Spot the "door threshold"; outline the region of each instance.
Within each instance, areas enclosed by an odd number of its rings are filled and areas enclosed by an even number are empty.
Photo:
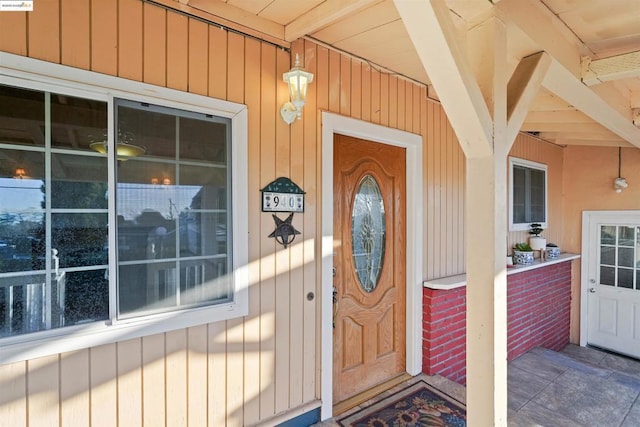
[[[412,376],[406,372],[398,375],[388,380],[338,403],[334,404],[333,409],[333,415],[334,417],[369,400],[403,382],[412,378]]]

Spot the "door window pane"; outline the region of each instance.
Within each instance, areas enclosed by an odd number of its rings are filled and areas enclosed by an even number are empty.
[[[45,143],[45,110],[44,106],[45,102],[45,92],[17,88],[9,86],[0,85],[0,117],[2,121],[0,128],[0,143],[9,144],[44,147]]]
[[[618,271],[618,287],[626,288],[629,289],[633,289],[633,269],[629,269],[619,268]]]
[[[605,246],[601,246],[601,256],[600,263],[603,264],[614,266],[616,264],[615,261],[616,249],[615,247]]]
[[[356,275],[362,289],[366,292],[372,292],[377,286],[383,266],[386,240],[385,206],[378,183],[373,176],[367,175],[361,181],[356,192],[353,204],[352,221],[352,253]]]
[[[615,286],[615,268],[609,267],[600,267],[600,284],[603,285]]]

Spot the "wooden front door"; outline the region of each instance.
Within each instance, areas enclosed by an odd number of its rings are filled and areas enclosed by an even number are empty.
[[[335,404],[405,372],[406,304],[405,300],[406,272],[405,252],[406,248],[405,149],[335,134],[334,141],[334,358],[333,394]]]

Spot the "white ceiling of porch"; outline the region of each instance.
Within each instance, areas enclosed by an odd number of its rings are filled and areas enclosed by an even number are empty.
[[[477,43],[468,43],[475,27],[494,14],[507,23],[509,65],[513,70],[521,58],[544,50],[579,79],[583,78],[586,85],[630,124],[640,107],[640,0],[445,0],[458,33],[462,48],[475,49],[472,54],[477,57],[483,54]],[[364,59],[376,65],[428,85],[430,82],[393,0],[156,0],[156,2],[227,25],[259,32],[267,39],[284,45],[304,36]],[[622,137],[607,129],[606,118],[599,123],[548,90],[541,89],[531,107],[521,130],[535,133],[544,139],[561,144],[626,146],[631,144],[640,146],[640,129],[636,135]],[[597,70],[597,74],[587,73],[588,69]],[[487,54],[492,47],[486,45]],[[605,57],[610,60],[597,62]]]

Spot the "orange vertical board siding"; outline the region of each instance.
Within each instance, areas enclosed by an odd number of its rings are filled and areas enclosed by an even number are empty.
[[[240,103],[244,103],[244,73],[245,69],[244,58],[245,58],[244,49],[245,38],[238,34],[234,33],[228,33],[228,52],[227,75],[227,95],[229,101]]]
[[[13,12],[9,13],[0,13],[0,51],[3,51],[19,55],[26,56],[28,53],[27,42],[27,35],[28,31],[27,22],[27,12]]]
[[[209,30],[207,24],[194,19],[189,19],[188,23],[189,33],[188,42],[189,40],[188,57],[188,91],[192,93],[203,95],[207,95],[208,89],[208,34]]]
[[[60,360],[60,418],[62,426],[83,426],[90,425],[90,403],[89,350],[86,349],[62,354]]]
[[[381,87],[380,72],[375,69],[371,69],[371,120],[373,123],[380,124],[381,122]]]
[[[91,0],[91,70],[98,72],[113,75],[117,75],[118,63],[117,5],[117,2],[110,0]]]
[[[304,281],[303,269],[294,267],[303,264],[304,254],[302,242],[306,239],[306,231],[304,227],[304,219],[302,215],[293,215],[293,226],[301,233],[290,247],[290,275],[289,279],[290,287],[289,299],[290,303],[289,330],[289,361],[288,408],[294,408],[303,403],[302,397],[303,371],[303,359],[304,325],[302,321],[306,304],[303,297]],[[303,134],[306,121],[315,119],[314,114],[307,115],[309,105],[305,103],[302,120],[297,120],[289,127],[290,163],[290,179],[304,189],[304,143]],[[304,68],[308,71],[307,60],[304,50],[304,42],[298,41],[292,47],[291,55],[293,59],[297,53]]]
[[[329,90],[329,103],[328,107],[331,112],[338,113],[340,112],[340,86],[341,82],[340,80],[341,72],[340,68],[341,64],[341,56],[337,51],[329,50],[329,74],[328,78]]]
[[[361,99],[362,97],[361,106],[361,119],[368,122],[371,121],[371,106],[372,108],[371,94],[372,90],[371,85],[372,85],[371,78],[371,66],[366,63],[361,63]]]
[[[344,55],[340,55],[340,106],[339,113],[345,116],[350,116],[351,114],[351,59]]]
[[[304,300],[305,307],[303,315],[303,346],[302,351],[303,369],[302,402],[308,402],[316,399],[316,358],[317,352],[316,331],[317,301],[321,301],[321,293],[316,285],[320,282],[317,277],[317,271],[313,261],[315,257],[315,239],[317,235],[318,217],[317,212],[318,186],[316,182],[316,175],[321,163],[321,144],[315,144],[318,126],[317,121],[317,90],[311,90],[308,94],[303,136],[304,164],[302,183],[302,187],[305,192],[305,213],[303,217],[304,240],[303,269],[304,297],[312,292],[315,297],[313,301]],[[318,58],[316,45],[304,40],[305,54],[305,63],[308,71],[318,74]]]
[[[380,73],[380,106],[379,121],[378,123],[384,126],[389,126],[389,110],[390,94],[389,75],[386,73]]]
[[[56,63],[60,63],[60,33],[59,4],[57,0],[40,0],[34,5],[34,10],[28,13],[28,52],[30,57]]]
[[[209,43],[208,47],[209,51],[208,80],[208,92],[209,96],[221,99],[227,99],[227,31],[214,26],[209,26],[208,30],[209,34]]]
[[[137,81],[143,81],[143,3],[138,0],[119,0],[118,7],[118,76]]]
[[[189,43],[188,18],[184,15],[173,13],[167,13],[167,87],[183,91],[187,91],[188,79],[188,47]]]
[[[27,362],[17,362],[10,364],[0,365],[0,379],[2,382],[2,388],[0,410],[0,419],[9,426],[22,427],[27,425]]]
[[[91,392],[90,400],[91,404],[91,425],[96,427],[117,425],[117,389],[116,385],[117,369],[116,371],[117,361],[116,344],[108,344],[90,349],[90,370]]]
[[[261,42],[247,38],[245,56],[246,71],[245,86],[245,101],[249,112],[248,119],[248,182],[249,188],[260,189],[260,122],[261,90],[260,86],[261,76]],[[260,343],[260,305],[261,295],[259,283],[260,279],[260,271],[259,267],[260,251],[259,245],[250,245],[248,249],[249,264],[249,283],[255,284],[249,287],[249,315],[245,318],[244,329],[244,342]],[[246,398],[244,404],[244,420],[246,424],[256,424],[260,419],[260,384],[257,380],[260,376],[260,354],[256,351],[247,351],[244,358],[244,394]],[[259,197],[250,197],[248,201],[248,209],[251,214],[248,224],[250,236],[260,236],[260,221],[261,201]]]
[[[30,360],[27,364],[28,368],[27,377],[28,401],[27,402],[29,426],[36,426],[51,427],[59,425],[59,392],[58,388],[59,376],[59,355],[53,355]]]
[[[275,225],[271,215],[260,213],[260,235],[256,237],[259,241],[260,249],[260,285],[261,304],[260,339],[262,353],[260,363],[260,387],[262,391],[259,396],[260,404],[260,418],[264,419],[275,414],[275,332],[275,321],[276,301],[275,286],[276,266],[273,254],[276,248],[275,240],[267,237],[274,229]],[[276,130],[275,120],[279,120],[278,113],[276,109],[276,85],[279,84],[276,65],[276,47],[262,43],[261,50],[262,72],[261,76],[260,139],[260,188],[264,187],[276,178],[275,144]]]
[[[279,244],[275,246],[276,262],[275,298],[276,303],[275,316],[275,398],[275,412],[279,413],[289,408],[289,376],[290,362],[289,345],[291,306],[290,296],[291,278],[290,274],[291,266],[290,262],[291,248],[284,249]],[[287,125],[284,121],[276,119],[275,158],[275,166],[276,176],[290,177],[290,163],[291,159],[290,138],[290,127],[298,124]],[[280,76],[290,68],[289,54],[279,49],[276,52],[276,76]],[[276,87],[277,99],[281,100],[286,98],[288,94],[288,86],[280,80]]]
[[[388,83],[389,87],[388,92],[388,126],[392,128],[397,128],[398,126],[399,105],[398,86],[398,78],[395,76],[389,76]]]
[[[362,90],[362,62],[355,60],[351,60],[351,92],[350,96],[351,112],[351,117],[358,119],[362,118],[362,97],[363,99]]]
[[[397,106],[396,117],[396,126],[401,130],[406,130],[407,122],[407,116],[406,91],[405,93],[406,81],[403,79],[396,79],[398,83],[398,89],[396,93],[398,97],[396,105]]]
[[[426,101],[426,113],[422,119],[423,124],[424,146],[424,156],[425,192],[425,196],[423,209],[425,216],[425,224],[423,233],[424,249],[423,260],[424,258],[424,274],[426,278],[433,278],[432,271],[434,248],[433,242],[434,230],[434,217],[433,213],[434,197],[434,187],[433,183],[434,169],[433,165],[434,153],[434,135],[433,116],[435,107],[433,101]]]
[[[165,334],[157,334],[148,336],[142,338],[142,379],[143,395],[142,403],[143,425],[155,426],[165,425],[166,404],[165,399],[165,391],[166,387],[165,376]]]
[[[187,329],[187,336],[187,407],[188,425],[195,427],[207,425],[208,405],[207,399],[208,371],[207,345],[208,341],[207,325],[200,325]]]
[[[84,69],[90,69],[91,63],[90,42],[91,38],[90,29],[90,4],[89,0],[61,0],[60,6],[61,14],[61,62],[66,65]]]
[[[143,420],[142,415],[142,397],[143,393],[142,380],[142,339],[133,339],[117,343],[117,353],[118,361],[117,366],[118,408],[118,426],[135,426],[142,425]]]
[[[315,80],[315,86],[311,88],[316,94],[316,104],[317,110],[327,110],[329,107],[329,49],[318,45],[316,54],[317,58],[317,74]]]
[[[152,5],[148,3],[143,3],[143,73],[143,78],[144,82],[161,86],[166,86],[166,40],[167,36],[166,23],[166,10]]]
[[[207,378],[208,384],[208,391],[209,425],[214,426],[225,426],[227,418],[226,413],[226,401],[227,397],[226,392],[226,383],[228,373],[226,359],[227,344],[226,337],[226,321],[213,323],[208,325],[208,374]]]
[[[183,426],[187,424],[187,351],[187,329],[181,329],[165,333],[165,362],[166,390],[165,394],[166,402],[166,425]]]

